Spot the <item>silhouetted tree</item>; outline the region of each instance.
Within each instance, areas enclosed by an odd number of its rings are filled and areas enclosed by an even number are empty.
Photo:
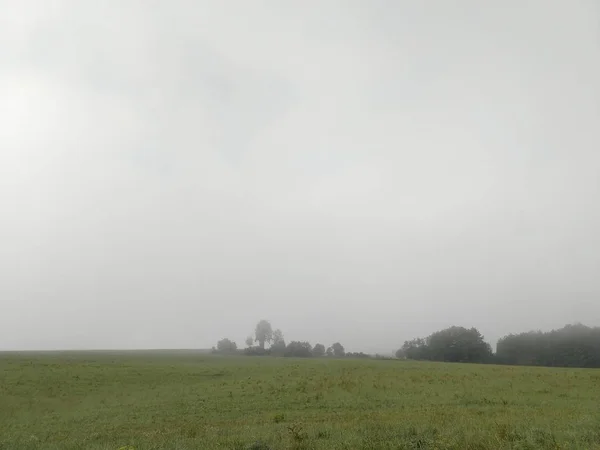
[[[492,358],[492,352],[491,347],[484,339],[480,332],[475,328],[468,329],[463,327],[454,326],[443,330],[435,332],[425,339],[419,338],[410,341],[406,341],[401,349],[402,353],[409,359],[454,362],[490,362]]]
[[[276,356],[280,356],[284,354],[286,350],[286,345],[283,334],[281,330],[278,329],[273,332],[273,342],[270,349],[271,350],[271,354]]]
[[[326,351],[326,356],[331,357],[333,357],[334,356],[333,349],[332,347],[328,347]]]
[[[331,346],[334,356],[338,357],[342,357],[345,356],[345,349],[338,341]]]
[[[318,343],[314,346],[313,351],[313,356],[318,357],[323,357],[325,354],[325,349],[324,345]]]
[[[280,329],[278,329],[273,332],[272,340],[273,338],[273,344],[275,345],[279,344],[279,345],[283,344],[284,347],[285,345],[284,335]]]
[[[481,333],[475,328],[468,328],[454,326],[434,333],[427,338],[427,345],[429,349],[429,356],[431,360],[451,362],[490,362],[492,355],[492,351],[491,347],[484,339]]]
[[[406,357],[405,352],[403,348],[399,348],[395,353],[395,357],[399,359],[405,359]]]
[[[217,343],[217,351],[225,353],[231,352],[235,352],[237,350],[237,346],[236,343],[226,338],[224,338]]]
[[[257,325],[255,331],[255,341],[259,342],[260,348],[265,349],[265,342],[271,342],[273,337],[273,333],[271,325],[267,320],[261,320]]]
[[[312,349],[311,345],[307,342],[292,341],[287,345],[284,356],[289,357],[312,357]]]
[[[248,336],[245,341],[246,345],[248,348],[252,347],[252,346],[254,342],[253,338],[250,336]]]
[[[421,338],[417,338],[409,341],[405,341],[403,345],[402,350],[405,355],[406,359],[417,360],[425,360],[429,359],[429,354],[425,339]]]

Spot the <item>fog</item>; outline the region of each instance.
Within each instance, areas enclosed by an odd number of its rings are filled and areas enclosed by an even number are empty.
[[[131,348],[208,348],[225,336],[241,345],[260,319],[269,319],[286,337],[328,345],[339,340],[349,351],[390,352],[407,340],[451,325],[476,326],[491,343],[509,332],[555,328],[572,322],[600,325],[600,4],[596,1],[332,1],[70,1],[0,0],[0,349]]]

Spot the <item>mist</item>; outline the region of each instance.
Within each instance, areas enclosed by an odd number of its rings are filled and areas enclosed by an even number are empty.
[[[567,323],[600,324],[600,21],[600,4],[594,1],[460,2],[358,1],[307,2],[111,1],[0,1],[0,349],[209,348],[225,336],[241,344],[259,319],[267,319],[290,340],[343,344],[349,351],[393,351],[405,340],[451,325],[476,326],[491,343],[508,333],[560,327]]]

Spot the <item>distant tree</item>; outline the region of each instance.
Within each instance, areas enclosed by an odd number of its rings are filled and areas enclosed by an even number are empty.
[[[484,339],[481,333],[475,328],[468,329],[463,327],[454,326],[434,333],[427,338],[427,345],[429,349],[430,359],[437,361],[458,362],[489,362],[492,357],[492,351],[491,347]]]
[[[476,363],[490,362],[493,356],[491,347],[484,339],[480,332],[475,328],[468,329],[463,327],[454,326],[443,330],[435,332],[425,339],[419,338],[405,342],[401,350],[407,359],[422,360],[427,360],[453,362],[467,362]]]
[[[332,347],[328,347],[326,351],[326,356],[331,357],[333,357],[334,356],[333,349]]]
[[[548,332],[536,331],[508,335],[499,340],[497,345],[496,362],[505,364],[520,365],[536,365],[556,367],[567,367],[600,368],[600,327],[588,327],[579,323]]]
[[[343,346],[338,342],[332,344],[332,349],[334,356],[338,357],[342,357],[345,356],[345,350]]]
[[[261,320],[257,325],[255,331],[255,341],[259,342],[260,348],[265,349],[265,342],[271,342],[273,338],[273,333],[271,325],[267,320]]]
[[[372,356],[363,352],[348,352],[344,354],[346,357],[355,358],[369,358]],[[374,357],[379,358],[380,358],[379,354]]]
[[[225,353],[234,352],[238,349],[236,343],[227,338],[224,338],[217,343],[217,351]]]
[[[254,343],[254,339],[250,336],[248,336],[245,341],[246,345],[248,348],[252,347],[253,343]]]
[[[407,359],[416,360],[425,360],[429,359],[428,347],[424,338],[417,338],[409,341],[405,341],[403,345],[402,350],[404,354]]]
[[[405,351],[401,348],[395,352],[395,357],[399,359],[404,359],[406,358]]]
[[[280,356],[284,354],[286,350],[286,345],[282,331],[278,329],[273,332],[272,344],[270,348],[271,354],[276,356]]]
[[[266,356],[271,354],[271,350],[269,349],[263,349],[257,346],[253,346],[255,347],[249,347],[245,349],[244,350],[244,354],[248,356]]]
[[[311,345],[307,342],[292,341],[287,345],[284,356],[289,357],[312,357],[312,349]]]
[[[275,345],[279,344],[279,345],[283,344],[285,347],[285,343],[284,336],[281,330],[280,329],[276,329],[273,333],[272,336],[273,344]]]
[[[318,343],[314,346],[313,351],[313,356],[318,357],[323,357],[325,354],[325,348],[323,344]]]

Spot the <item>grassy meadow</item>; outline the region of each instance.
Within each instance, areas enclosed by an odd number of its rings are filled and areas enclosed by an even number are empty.
[[[0,449],[130,449],[210,449],[259,450],[276,449],[600,449],[600,370],[564,369],[432,363],[387,360],[301,359],[262,357],[223,357],[192,353],[67,352],[63,353],[0,353]]]

